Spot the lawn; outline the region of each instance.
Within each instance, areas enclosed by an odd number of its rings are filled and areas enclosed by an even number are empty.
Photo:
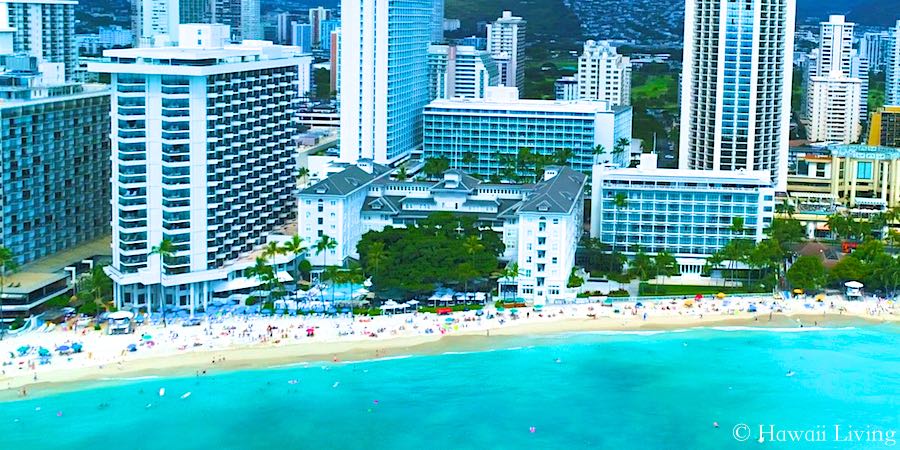
[[[640,295],[649,296],[680,295],[692,297],[697,294],[712,295],[722,292],[727,293],[747,293],[751,291],[743,287],[702,286],[688,285],[651,285],[648,283],[640,283]]]
[[[631,94],[632,96],[632,103],[651,108],[673,109],[677,109],[677,75],[673,74],[660,74],[647,76],[643,83],[632,86]]]

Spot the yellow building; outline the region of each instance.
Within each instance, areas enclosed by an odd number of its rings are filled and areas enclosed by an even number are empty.
[[[872,146],[877,146],[900,147],[900,106],[885,106],[879,111],[873,113],[871,118],[869,131],[868,144]]]

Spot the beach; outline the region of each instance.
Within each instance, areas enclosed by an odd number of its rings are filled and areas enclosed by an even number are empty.
[[[540,311],[521,307],[513,319],[509,311],[499,312],[490,307],[480,316],[471,311],[442,315],[416,313],[371,317],[228,317],[195,327],[142,325],[133,334],[108,336],[98,331],[61,326],[51,331],[33,332],[0,341],[0,359],[3,363],[0,379],[0,399],[4,400],[45,395],[99,384],[157,376],[200,376],[217,372],[256,368],[267,368],[319,361],[339,362],[490,348],[506,338],[517,336],[605,331],[643,331],[714,327],[836,327],[864,322],[879,323],[900,321],[900,309],[895,302],[874,299],[849,302],[837,297],[820,302],[796,300],[787,301],[760,297],[733,299],[709,299],[695,302],[669,301],[639,305],[635,302],[618,302],[613,306],[594,304],[549,306]],[[49,364],[39,365],[35,355],[17,356],[16,351],[23,346],[51,349],[80,342],[85,349],[77,354],[59,355],[54,351]],[[127,351],[128,345],[134,345],[135,352]],[[306,336],[311,328],[315,336]]]

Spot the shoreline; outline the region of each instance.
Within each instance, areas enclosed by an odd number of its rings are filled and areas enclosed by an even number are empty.
[[[766,328],[799,328],[798,320],[806,326],[830,328],[900,323],[900,317],[893,315],[878,318],[857,314],[789,312],[769,314],[743,313],[728,316],[719,314],[674,316],[664,316],[643,320],[620,316],[590,318],[566,317],[555,320],[529,321],[479,329],[461,329],[454,333],[286,343],[282,344],[258,343],[221,349],[206,348],[176,353],[154,354],[121,359],[114,363],[60,368],[42,373],[39,381],[34,381],[30,372],[0,377],[0,402],[32,399],[70,391],[106,386],[148,377],[172,377],[193,376],[204,370],[206,375],[243,370],[257,370],[307,364],[373,360],[410,355],[436,355],[451,351],[481,351],[501,347],[503,341],[521,337],[539,335],[560,335],[601,331],[659,331],[736,326]],[[20,393],[23,387],[29,394],[23,398]]]

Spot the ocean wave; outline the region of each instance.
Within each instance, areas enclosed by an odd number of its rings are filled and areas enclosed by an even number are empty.
[[[857,329],[854,327],[819,327],[815,326],[811,327],[759,327],[737,326],[718,326],[707,328],[711,330],[730,332],[754,331],[759,332],[790,333],[824,331],[843,331]]]
[[[688,331],[687,328],[683,330],[601,330],[581,332],[576,334],[601,335],[633,335],[646,336],[677,332]]]
[[[278,365],[268,366],[267,369],[277,369],[288,368],[304,366],[308,366],[310,362],[305,361]]]
[[[102,381],[138,381],[156,379],[162,378],[159,376],[149,375],[147,376],[125,377],[105,377],[99,379]]]

